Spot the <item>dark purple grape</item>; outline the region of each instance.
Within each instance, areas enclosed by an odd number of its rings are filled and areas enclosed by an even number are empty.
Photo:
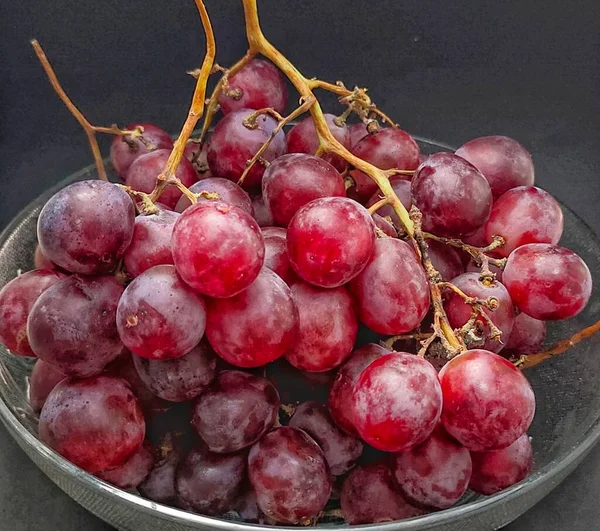
[[[374,222],[377,228],[381,230],[386,236],[393,238],[398,238],[398,233],[394,226],[390,222],[383,218],[375,212],[372,216]]]
[[[172,438],[168,435],[155,450],[154,460],[154,464],[147,477],[138,485],[138,490],[142,496],[156,502],[174,505],[176,500],[175,481],[176,470],[181,458],[180,451],[172,444]]]
[[[260,227],[270,227],[275,225],[275,223],[272,214],[269,210],[264,201],[262,194],[252,197],[252,205],[254,216],[253,216]]]
[[[99,478],[120,488],[126,490],[130,490],[136,488],[149,474],[153,466],[153,457],[148,443],[143,443],[121,466],[96,474]]]
[[[350,136],[350,149],[353,149],[357,145],[359,141],[366,137],[369,133],[365,124],[361,122],[353,124],[348,127]]]
[[[202,192],[217,193],[221,202],[234,206],[237,206],[252,216],[254,215],[251,199],[243,189],[235,183],[230,180],[217,177],[210,177],[197,182],[190,187],[190,191],[198,194]],[[191,202],[187,197],[182,195],[175,207],[175,211],[180,213],[191,206]],[[197,201],[211,201],[211,199],[207,199],[200,196]]]
[[[37,412],[41,410],[48,396],[57,384],[61,382],[66,377],[62,372],[40,359],[38,359],[34,365],[31,374],[29,382],[29,401],[33,409]]]
[[[433,266],[440,274],[443,281],[450,281],[464,272],[464,269],[461,258],[456,250],[450,246],[434,240],[428,240],[428,254]]]
[[[290,264],[287,251],[287,233],[286,229],[278,227],[265,227],[261,229],[265,245],[265,252],[264,267],[268,268],[281,277],[288,286],[291,286],[298,278]]]

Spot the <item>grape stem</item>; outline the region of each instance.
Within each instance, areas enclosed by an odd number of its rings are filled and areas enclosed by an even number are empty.
[[[371,206],[368,209],[369,214],[373,214],[377,212],[380,208],[389,204],[389,200],[387,198],[383,198],[375,203]]]
[[[500,236],[493,236],[492,242],[488,245],[484,247],[478,247],[468,244],[457,238],[450,238],[438,236],[425,231],[424,235],[426,239],[432,239],[451,246],[454,247],[459,248],[471,255],[477,264],[482,264],[484,256],[487,262],[487,263],[495,266],[502,270],[503,270],[506,264],[507,260],[506,258],[499,259],[486,255],[490,252],[504,245],[506,241]]]

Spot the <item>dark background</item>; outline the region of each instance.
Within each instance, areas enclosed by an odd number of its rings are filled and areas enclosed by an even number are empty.
[[[504,134],[520,140],[533,154],[538,184],[553,193],[600,233],[599,77],[600,36],[598,0],[572,2],[517,0],[500,2],[420,0],[310,0],[260,0],[262,23],[269,37],[305,74],[370,87],[372,98],[409,132],[455,145],[485,134]],[[149,120],[175,133],[183,122],[194,82],[184,71],[199,65],[204,53],[204,38],[192,0],[151,1],[131,0],[25,0],[0,4],[0,183],[0,227],[4,225],[39,193],[92,160],[82,131],[52,92],[27,40],[38,37],[69,94],[92,122],[101,125]],[[46,479],[0,427],[0,530],[108,531],[108,527],[83,510]],[[577,471],[541,503],[506,529],[513,531],[596,529],[600,518],[600,451],[598,447]],[[218,61],[227,66],[245,51],[241,3],[234,0],[206,0],[216,33]]]

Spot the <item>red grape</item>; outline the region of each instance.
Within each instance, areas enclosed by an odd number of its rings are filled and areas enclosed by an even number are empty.
[[[446,509],[458,502],[468,488],[472,469],[471,457],[469,451],[446,434],[439,426],[426,441],[415,447],[394,455],[392,469],[396,480],[405,497],[413,503],[421,507],[426,507],[434,509]]]
[[[277,67],[268,61],[261,59],[253,59],[228,79],[228,83],[219,96],[219,104],[223,113],[226,114],[243,109],[255,109],[272,108],[280,113],[284,113],[287,103],[287,90],[285,79]]]
[[[36,412],[41,410],[48,396],[57,384],[65,378],[65,374],[39,358],[34,365],[30,376],[29,385],[29,401],[32,407]]]
[[[122,464],[119,467],[104,471],[97,474],[99,478],[120,488],[126,490],[130,490],[135,488],[147,477],[151,470],[153,465],[153,457],[148,444],[144,443]]]
[[[248,460],[249,465],[248,470],[250,481],[256,493],[259,508],[269,517],[279,522],[292,524],[303,523],[318,515],[327,503],[332,486],[326,459],[321,449],[304,431],[290,427],[279,427],[270,432],[251,448]]]
[[[430,295],[426,275],[411,246],[405,242],[397,239],[383,238],[376,241],[374,254],[364,270],[350,283],[350,287],[358,302],[359,318],[367,327],[380,334],[392,335],[406,333],[416,328],[425,316],[429,308]]]
[[[239,186],[230,180],[216,177],[210,177],[193,184],[190,188],[191,191],[197,194],[201,192],[209,192],[218,194],[222,202],[233,206],[237,206],[252,216],[254,214],[251,200],[247,193]],[[176,212],[182,212],[191,206],[191,202],[187,197],[182,195],[175,207]],[[212,201],[201,196],[197,200],[200,201]]]
[[[410,210],[412,202],[411,191],[411,182],[401,179],[394,178],[391,182],[392,187],[399,199],[407,210]],[[389,216],[394,226],[398,228],[403,228],[403,224],[398,217],[393,208],[389,205],[386,205],[376,210],[379,215],[384,217]],[[383,198],[380,191],[376,191],[371,197],[366,204],[367,208],[373,205]]]
[[[279,396],[274,386],[266,379],[239,371],[223,371],[217,377],[213,384],[199,397],[194,406],[192,424],[211,451],[219,453],[231,453],[250,446],[260,439],[274,425],[280,403]]]
[[[318,286],[330,288],[341,286],[360,273],[372,256],[375,243],[375,225],[370,215],[365,208],[348,198],[328,197],[314,200],[302,207],[289,224],[287,236],[288,253],[291,265],[298,275],[306,281]]]
[[[380,230],[387,236],[393,238],[397,238],[398,234],[392,223],[391,223],[379,215],[375,213],[371,215],[376,227]]]
[[[583,260],[574,252],[562,247],[548,244],[539,243],[521,246],[511,253],[506,264],[503,275],[503,281],[514,303],[519,310],[534,318],[544,320],[558,320],[573,317],[583,310],[591,296],[592,280],[589,269]]]
[[[287,250],[287,233],[286,229],[275,227],[265,227],[261,230],[265,244],[265,253],[264,266],[270,269],[280,276],[289,286],[298,279],[289,261]]]
[[[428,254],[433,266],[440,274],[443,281],[450,281],[464,272],[464,269],[461,258],[456,250],[450,246],[438,241],[429,239],[427,242],[429,251]]]
[[[272,214],[269,210],[265,203],[262,195],[257,195],[252,198],[252,208],[254,213],[254,217],[260,227],[272,227],[275,223]]]
[[[34,269],[42,269],[55,270],[59,267],[51,261],[44,255],[42,250],[39,244],[37,243],[34,255]]]
[[[162,442],[156,450],[156,455],[154,459],[154,464],[147,477],[139,484],[138,489],[141,495],[153,501],[172,505],[176,502],[175,481],[175,473],[181,457],[179,450],[172,445],[170,437]]]
[[[359,141],[366,137],[369,133],[365,124],[361,122],[348,126],[350,137],[350,149],[353,149]]]
[[[321,372],[330,370],[340,365],[351,354],[358,330],[358,322],[352,298],[344,287],[326,289],[315,287],[298,280],[291,288],[294,300],[299,311],[299,329],[297,337],[291,344],[285,355],[286,359],[294,366],[302,371]]]
[[[442,409],[442,393],[436,370],[428,361],[415,355],[404,353],[393,353],[380,357],[371,363],[361,374],[354,388],[352,402],[352,417],[354,425],[363,439],[372,446],[383,451],[395,452],[404,450],[423,442],[431,434],[439,419]]]
[[[92,474],[122,465],[144,441],[145,425],[143,414],[137,400],[124,380],[105,376],[98,376],[79,380],[65,379],[57,385],[47,398],[40,415],[39,430],[40,440],[77,466]]]
[[[534,354],[541,350],[545,341],[546,335],[546,323],[542,321],[533,318],[524,313],[521,313],[515,317],[513,329],[506,342],[505,351],[511,351],[520,354]]]
[[[491,243],[491,240],[488,240],[485,234],[485,225],[482,226],[472,233],[466,236],[462,237],[463,242],[476,247],[485,247]],[[464,253],[467,258],[470,258],[470,254]]]
[[[466,272],[473,272],[480,273],[482,266],[477,264],[473,258],[470,258],[466,266]],[[488,264],[488,267],[491,272],[495,274],[495,278],[498,282],[502,282],[503,276],[503,270],[496,266],[492,264]]]
[[[200,202],[185,211],[176,223],[172,238],[172,253],[177,270],[185,282],[201,293],[213,297],[221,298],[234,296],[247,288],[259,274],[264,260],[264,242],[258,225],[250,215],[237,207],[215,200],[208,202]]]
[[[489,219],[492,203],[492,196],[489,184],[480,172],[467,161],[451,153],[440,152],[430,156],[419,167],[412,181],[413,204],[423,213],[423,229],[441,236],[459,237],[473,233]]]
[[[123,345],[118,334],[115,321],[118,302],[123,292],[123,287],[113,276],[85,277],[75,275],[64,279],[45,291],[37,300],[31,309],[27,323],[27,333],[32,349],[37,356],[69,376],[86,377],[98,374],[123,351]]]
[[[293,127],[286,135],[286,144],[288,153],[303,153],[314,155],[319,147],[319,141],[312,116],[308,116]],[[345,148],[350,148],[350,131],[346,125],[339,126],[335,121],[336,115],[325,113],[324,116],[325,121],[335,139]],[[329,163],[339,172],[345,171],[347,164],[345,160],[341,156],[328,153],[324,153],[321,158]]]
[[[439,375],[443,396],[442,423],[447,432],[471,451],[484,451],[503,448],[511,444],[527,430],[534,416],[535,410],[535,399],[533,391],[525,376],[511,363],[497,354],[482,349],[473,349],[465,352],[454,358],[442,368]]]
[[[480,494],[489,495],[493,494],[511,486],[526,478],[531,472],[533,465],[533,453],[530,439],[527,434],[524,434],[509,446],[500,450],[484,452],[472,452],[473,473],[469,485],[470,489]]]
[[[135,212],[133,202],[125,191],[110,183],[98,180],[76,182],[62,189],[49,199],[40,213],[37,230],[39,243],[43,253],[50,261],[71,272],[85,274],[97,274],[111,271],[115,267],[129,245],[133,236]]]
[[[352,394],[355,386],[363,370],[373,361],[381,356],[391,353],[391,351],[376,344],[370,343],[355,350],[345,363],[341,366],[330,389],[328,400],[328,407],[332,417],[338,426],[347,433],[355,436],[359,435],[353,423],[352,416]]]
[[[478,168],[490,184],[493,196],[497,198],[510,189],[519,186],[529,186],[534,184],[534,169],[531,156],[523,146],[513,139],[503,136],[490,136],[473,139],[462,146],[455,153],[465,159]]]
[[[188,141],[184,153],[185,158],[190,161],[196,170],[201,180],[214,177],[210,171],[207,160],[207,143],[205,142],[201,144],[193,141]]]

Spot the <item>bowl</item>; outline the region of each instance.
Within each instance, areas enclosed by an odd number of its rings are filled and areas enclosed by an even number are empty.
[[[493,496],[467,496],[458,506],[418,518],[352,528],[382,531],[456,531],[468,529],[487,530],[498,529],[518,517],[551,491],[580,463],[600,437],[600,335],[595,335],[565,353],[527,371],[527,375],[535,391],[538,410],[529,432],[533,439],[535,462],[534,472],[526,480]],[[28,379],[34,360],[13,355],[0,346],[0,418],[20,446],[45,474],[65,492],[89,511],[121,531],[146,531],[151,528],[166,531],[189,531],[203,529],[232,531],[273,530],[277,528],[197,515],[143,499],[135,493],[122,491],[79,469],[39,441],[37,437],[37,417],[28,404]],[[33,268],[37,218],[43,205],[58,189],[74,181],[96,178],[95,168],[90,166],[72,175],[27,206],[0,235],[0,285],[4,285],[20,273]],[[578,253],[587,263],[594,279],[600,278],[600,240],[578,216],[563,205],[565,220],[562,244]],[[553,343],[600,319],[600,288],[597,282],[588,307],[575,318],[549,325],[548,342]],[[449,150],[449,146],[416,137],[424,153]],[[333,524],[318,524],[329,527]]]

